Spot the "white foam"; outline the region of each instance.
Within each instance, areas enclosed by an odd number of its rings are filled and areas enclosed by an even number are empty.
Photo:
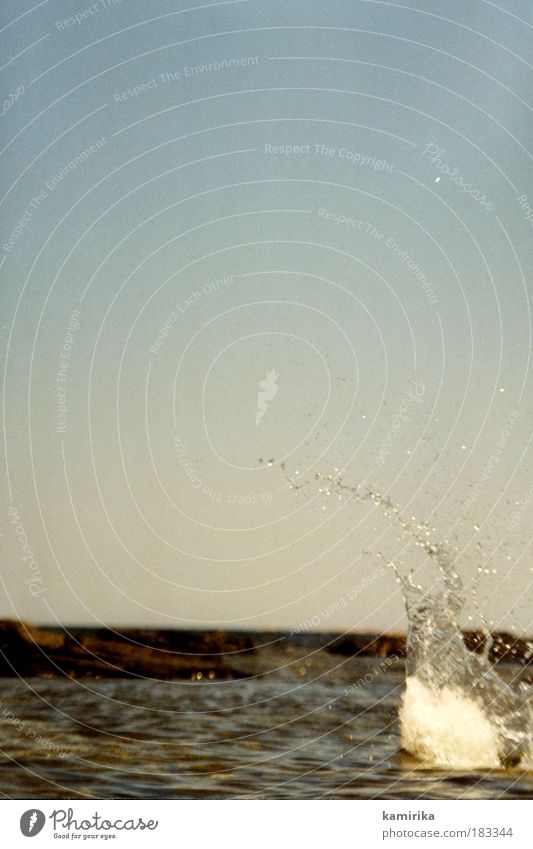
[[[434,766],[459,768],[500,768],[498,729],[489,719],[478,704],[459,690],[444,688],[438,692],[432,691],[414,677],[408,677],[400,709],[402,747],[417,758]]]

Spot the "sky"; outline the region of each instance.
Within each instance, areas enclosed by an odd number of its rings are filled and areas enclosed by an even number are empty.
[[[433,2],[231,0],[211,3],[130,0],[3,2],[1,9],[2,68],[0,289],[3,407],[0,616],[50,624],[143,625],[192,628],[389,631],[406,628],[401,592],[382,558],[408,565],[421,559],[395,523],[378,509],[350,497],[350,487],[387,493],[413,525],[426,521],[453,552],[466,585],[465,622],[531,633],[533,487],[531,477],[531,308],[533,216],[531,6],[526,0]],[[323,485],[329,474],[349,488]]]

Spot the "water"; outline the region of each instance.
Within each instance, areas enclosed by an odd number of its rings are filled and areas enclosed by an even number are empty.
[[[405,679],[403,660],[341,657],[324,649],[308,651],[282,640],[263,649],[248,659],[250,678],[224,682],[166,682],[113,680],[5,679],[0,680],[0,793],[13,798],[200,798],[353,799],[357,798],[462,799],[532,797],[533,772],[522,766],[504,769],[497,763],[491,768],[432,768],[402,753],[398,715]],[[508,679],[523,671],[509,665],[504,673]]]
[[[410,522],[402,518],[400,507],[389,498],[369,488],[347,487],[340,477],[328,475],[325,494],[349,492],[356,503],[373,502],[384,517],[400,530],[399,542],[404,537],[422,552],[422,566],[433,566],[429,589],[418,581],[419,569],[411,561],[388,559],[381,550],[376,554],[394,573],[403,593],[408,620],[406,687],[399,712],[402,748],[423,762],[432,766],[458,768],[489,768],[531,764],[533,749],[533,719],[531,689],[525,682],[505,681],[488,660],[489,638],[481,655],[466,649],[461,632],[461,615],[468,599],[451,547],[433,538],[437,531],[413,517]],[[474,591],[473,599],[477,606],[477,595]],[[482,619],[484,611],[477,609]]]
[[[395,559],[375,553],[393,571],[403,591],[409,623],[407,659],[343,657],[324,647],[308,647],[277,636],[241,661],[243,678],[227,681],[173,681],[2,679],[0,687],[0,793],[13,798],[255,798],[296,799],[335,798],[432,799],[531,798],[533,789],[530,691],[527,666],[501,665],[496,670],[488,658],[488,640],[483,654],[467,651],[459,629],[466,593],[450,547],[434,539],[435,529],[402,518],[399,507],[378,493],[349,487],[329,475],[326,492],[349,493],[356,503],[372,501],[386,520],[418,550],[420,563],[406,553]],[[429,564],[431,581],[425,587],[421,576]]]

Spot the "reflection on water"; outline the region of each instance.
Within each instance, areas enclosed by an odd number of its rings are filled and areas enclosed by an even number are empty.
[[[462,771],[428,769],[400,752],[398,713],[405,677],[404,662],[396,659],[344,658],[321,649],[311,652],[280,642],[262,650],[249,663],[249,678],[224,682],[168,682],[109,680],[0,679],[0,793],[13,798],[338,798],[520,798],[532,796],[533,774],[523,768]],[[508,666],[505,677],[515,676],[519,670]]]

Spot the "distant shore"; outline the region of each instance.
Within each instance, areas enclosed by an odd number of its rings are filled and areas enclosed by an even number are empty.
[[[278,650],[307,652],[319,649],[346,657],[373,657],[406,656],[406,635],[402,633],[379,634],[363,633],[305,633],[211,630],[205,631],[134,628],[49,627],[32,625],[14,620],[0,620],[0,677],[19,676],[117,678],[147,677],[161,680],[184,678],[215,680],[238,678],[249,674],[250,661],[265,648],[274,644]],[[504,633],[493,634],[494,640],[489,657],[496,662],[532,663],[531,650],[526,640]],[[465,642],[470,649],[481,652],[485,638],[481,632],[468,631],[464,633]]]

